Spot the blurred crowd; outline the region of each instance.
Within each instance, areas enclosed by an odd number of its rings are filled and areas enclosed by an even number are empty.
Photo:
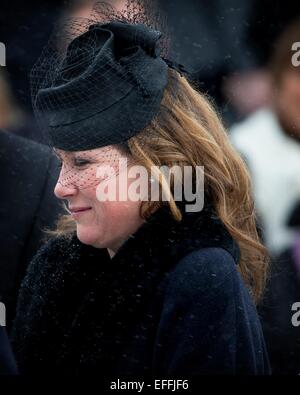
[[[300,374],[300,328],[292,324],[292,305],[300,300],[300,67],[292,64],[293,44],[300,41],[300,3],[289,0],[209,0],[157,0],[156,5],[163,16],[170,35],[170,57],[185,66],[197,88],[209,96],[223,118],[232,142],[247,164],[252,180],[258,228],[270,255],[271,265],[265,296],[259,308],[274,374]],[[47,145],[46,138],[35,122],[31,105],[29,73],[47,40],[55,23],[71,15],[88,16],[93,4],[93,0],[61,0],[27,1],[21,5],[6,0],[1,2],[0,25],[0,41],[6,45],[6,67],[0,67],[0,169],[2,184],[0,211],[0,241],[1,249],[0,272],[0,298],[7,306],[7,327],[8,333],[13,319],[18,289],[28,263],[44,240],[44,229],[52,227],[62,209],[52,193],[58,169],[56,161]],[[123,0],[114,0],[114,5],[122,10]],[[40,208],[49,207],[46,212]]]

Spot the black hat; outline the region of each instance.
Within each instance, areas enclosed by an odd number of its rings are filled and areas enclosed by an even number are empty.
[[[54,65],[43,62],[42,67],[52,68],[47,78],[34,96],[34,107],[39,117],[47,128],[53,145],[58,148],[69,151],[86,150],[124,142],[147,126],[153,118],[158,113],[168,78],[168,65],[160,56],[159,41],[161,33],[142,24],[133,24],[118,20],[103,24],[97,23],[89,26],[88,30],[71,41],[60,63]],[[40,62],[33,72],[36,82],[41,64]]]

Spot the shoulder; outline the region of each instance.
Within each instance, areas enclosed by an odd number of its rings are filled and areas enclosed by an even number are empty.
[[[255,331],[259,325],[256,307],[250,292],[244,282],[233,257],[228,251],[220,247],[209,247],[196,250],[180,260],[174,269],[169,275],[167,284],[165,289],[164,310],[163,314],[167,316],[174,315],[184,317],[202,317],[206,324],[210,323],[219,326],[220,323],[230,331],[236,325],[243,325],[250,320],[251,324]]]
[[[210,247],[194,251],[180,260],[174,269],[169,275],[165,291],[163,305],[158,329],[156,362],[160,368],[168,372],[186,372],[190,374],[217,373],[234,373],[241,372],[249,374],[268,372],[268,366],[263,337],[256,309],[249,293],[244,285],[234,260],[230,253],[221,247],[214,248]]]
[[[187,255],[179,261],[173,271],[169,274],[167,292],[169,295],[173,295],[185,302],[211,298],[216,298],[222,300],[226,299],[234,294],[236,286],[241,284],[241,278],[238,272],[236,263],[231,254],[225,249],[218,247],[208,247],[199,249],[192,252]]]
[[[256,310],[254,301],[248,288],[244,282],[233,257],[228,251],[220,247],[209,247],[197,250],[187,255],[179,261],[173,271],[169,273],[164,293],[164,306],[165,312],[180,312],[185,315],[190,314],[202,315],[204,317],[209,316],[208,320],[214,319],[217,321],[222,317],[227,320],[230,317],[236,319],[247,316],[251,317],[256,321]]]

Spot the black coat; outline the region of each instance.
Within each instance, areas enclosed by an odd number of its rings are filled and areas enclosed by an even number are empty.
[[[259,311],[262,321],[262,325],[269,353],[272,372],[277,375],[292,374],[296,375],[300,374],[300,327],[292,325],[292,317],[295,312],[292,308],[293,304],[300,301],[300,274],[297,265],[297,258],[294,251],[295,245],[280,253],[278,257],[273,257],[265,294],[260,306]],[[300,200],[291,211],[286,224],[297,232],[300,232]],[[294,240],[297,244],[298,239]]]
[[[5,302],[7,314],[7,325],[9,326],[13,318],[19,286],[24,276],[27,266],[37,251],[41,246],[45,228],[52,227],[61,209],[61,204],[55,196],[53,191],[58,173],[56,158],[51,154],[50,149],[46,147],[20,137],[0,130],[0,173],[1,187],[0,210],[0,301]]]
[[[269,374],[269,366],[262,332],[256,310],[237,270],[239,248],[208,205],[201,213],[185,213],[183,221],[179,223],[174,220],[166,209],[159,210],[132,236],[124,243],[111,261],[106,249],[97,249],[80,243],[75,235],[70,241],[64,238],[55,239],[41,249],[31,264],[20,293],[17,314],[13,332],[13,344],[21,372],[97,373],[112,375],[128,374],[141,375],[193,375],[209,373]]]
[[[260,313],[264,332],[269,352],[272,369],[273,374],[291,374],[296,375],[300,374],[300,326],[292,326],[292,315],[296,312],[292,310],[293,303],[300,301],[300,277],[296,267],[292,249],[288,249],[272,262],[272,269],[270,273],[265,295],[260,307]]]

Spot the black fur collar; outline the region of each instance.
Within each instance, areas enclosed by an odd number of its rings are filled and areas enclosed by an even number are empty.
[[[35,343],[41,327],[49,331],[41,341],[45,343],[53,343],[53,337],[57,336],[58,348],[50,346],[60,371],[69,369],[73,373],[82,366],[104,366],[109,373],[127,339],[126,335],[134,327],[153,300],[161,282],[166,279],[173,266],[182,258],[191,252],[204,247],[221,247],[230,252],[237,264],[239,259],[239,248],[215,214],[211,206],[207,204],[201,213],[184,213],[182,222],[176,222],[166,208],[159,210],[132,236],[122,246],[111,261],[106,251],[84,245],[74,236],[70,242],[58,240],[54,241],[40,253],[36,259],[42,261],[40,266],[45,273],[39,273],[40,278],[30,278],[30,271],[20,296],[26,292],[26,283],[36,283],[36,293],[43,294],[43,298],[33,297],[30,308],[30,317],[21,310],[27,308],[20,303],[16,325],[16,347],[21,346],[20,353],[26,354]],[[43,353],[43,346],[36,347],[36,354]],[[28,328],[26,336],[22,336],[22,327]],[[46,321],[37,323],[31,318],[35,316],[39,320]],[[51,272],[51,281],[47,276],[47,272]],[[40,361],[46,356],[38,355]]]

